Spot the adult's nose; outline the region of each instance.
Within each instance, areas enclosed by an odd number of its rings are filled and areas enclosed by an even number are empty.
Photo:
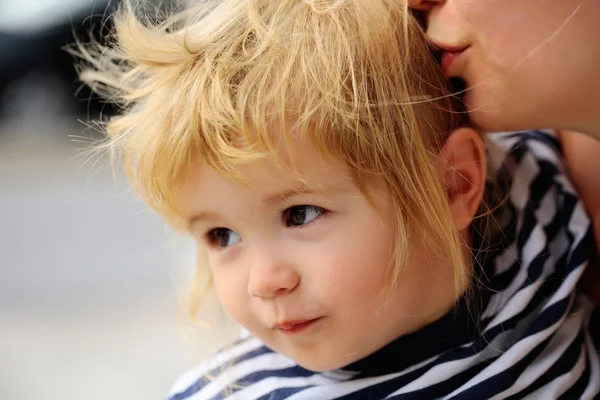
[[[425,11],[429,11],[430,10],[437,5],[438,5],[444,2],[446,0],[408,0],[409,7],[415,10]]]

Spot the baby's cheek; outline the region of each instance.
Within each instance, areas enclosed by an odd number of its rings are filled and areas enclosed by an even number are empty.
[[[247,291],[247,287],[238,276],[228,276],[232,274],[213,272],[213,278],[215,287],[220,303],[227,314],[237,322],[245,326],[249,323],[249,314],[247,310],[249,302]]]
[[[321,292],[328,296],[331,301],[349,303],[359,302],[363,305],[379,299],[383,288],[388,281],[387,266],[390,258],[381,257],[381,251],[371,248],[359,246],[342,253],[337,253],[337,256],[330,256],[327,260],[323,260],[319,279],[323,286]]]

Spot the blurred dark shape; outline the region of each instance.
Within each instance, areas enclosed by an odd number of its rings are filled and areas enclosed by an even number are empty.
[[[96,118],[101,114],[111,114],[114,110],[112,105],[107,103],[94,94],[78,80],[73,57],[63,49],[66,45],[73,45],[76,36],[86,43],[92,35],[98,41],[111,30],[110,20],[107,16],[117,6],[118,0],[29,0],[31,4],[16,6],[20,2],[28,2],[24,0],[13,0],[8,5],[14,9],[0,11],[14,19],[0,19],[0,118],[35,119],[44,119],[53,118],[63,115],[76,115],[84,119]]]

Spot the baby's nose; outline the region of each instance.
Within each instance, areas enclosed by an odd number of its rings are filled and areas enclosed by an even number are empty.
[[[248,292],[252,297],[267,298],[273,298],[293,291],[298,285],[300,281],[300,276],[296,269],[282,260],[263,256],[255,262],[251,269],[248,281]]]

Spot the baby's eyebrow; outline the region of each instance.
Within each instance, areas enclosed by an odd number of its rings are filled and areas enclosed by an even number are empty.
[[[296,196],[314,194],[319,195],[336,196],[355,193],[356,188],[354,180],[349,176],[344,175],[330,179],[326,177],[314,179],[309,182],[301,180],[290,182],[289,186],[280,189],[280,191],[271,193],[264,196],[262,202],[267,205],[271,205],[285,201]]]
[[[265,204],[269,205],[285,201],[285,200],[302,194],[325,193],[330,193],[330,191],[324,189],[310,188],[306,186],[298,186],[298,187],[287,189],[283,191],[268,195],[262,200]],[[201,221],[219,220],[219,214],[211,211],[203,211],[193,215],[187,219],[187,226],[190,228],[197,223]]]
[[[328,195],[337,195],[350,192],[351,189],[343,186],[321,187],[311,187],[303,185],[299,185],[285,190],[267,195],[263,198],[262,202],[268,206],[272,206],[285,201],[296,196],[309,194]],[[199,222],[204,221],[218,220],[221,216],[218,212],[208,211],[202,211],[193,215],[186,220],[187,229],[190,230],[193,226]]]
[[[211,220],[215,220],[219,218],[219,216],[217,213],[206,211],[195,214],[187,219],[186,224],[188,230],[190,230],[193,226],[194,225],[201,221]]]
[[[298,186],[298,187],[287,189],[281,192],[276,193],[268,195],[263,199],[264,204],[269,204],[282,202],[288,199],[299,195],[319,193],[322,194],[330,191],[323,189],[312,188],[305,186]]]

